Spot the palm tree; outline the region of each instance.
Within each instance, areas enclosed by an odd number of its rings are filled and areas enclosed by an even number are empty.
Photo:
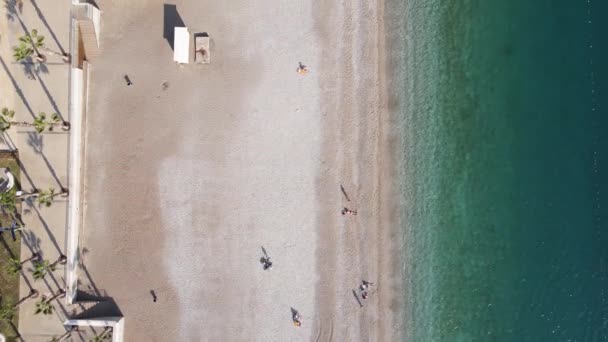
[[[18,62],[24,60],[32,55],[35,51],[32,47],[32,46],[24,42],[20,42],[18,46],[13,46],[13,55],[14,59]],[[44,62],[43,56],[41,55],[37,55],[37,60],[41,61],[39,62]]]
[[[49,190],[39,192],[38,199],[38,201],[39,205],[49,207],[52,205],[54,198],[57,194],[54,189],[55,188],[49,188]]]
[[[22,264],[20,260],[15,258],[10,258],[9,261],[7,268],[8,273],[13,274],[18,274],[22,269]]]
[[[33,253],[31,257],[27,259],[22,261],[19,259],[15,258],[11,258],[9,259],[9,263],[7,267],[9,273],[11,274],[15,274],[19,273],[22,269],[23,268],[23,264],[34,259],[38,259],[39,255],[38,253]]]
[[[40,112],[33,122],[33,125],[38,133],[42,133],[47,127],[49,131],[53,131],[54,127],[60,124],[65,131],[69,130],[70,126],[68,122],[62,121],[61,117],[57,113],[53,113],[50,120],[47,120],[46,112]]]
[[[14,110],[10,110],[5,107],[1,109],[0,124],[0,131],[4,132],[12,126],[19,126],[34,127],[37,133],[42,133],[47,127],[49,131],[53,131],[54,127],[61,125],[62,129],[66,131],[70,130],[70,126],[69,122],[63,121],[60,116],[56,113],[51,114],[50,120],[47,120],[47,115],[45,112],[41,112],[37,115],[32,123],[23,121],[21,122],[16,121],[12,121],[15,114]]]
[[[33,125],[38,133],[42,133],[47,127],[48,126],[50,131],[52,129],[55,119],[58,120],[58,117],[54,116],[53,117],[52,121],[47,121],[46,118],[46,113],[42,112],[40,112],[36,118],[34,120]],[[57,115],[56,113],[53,115]]]
[[[42,261],[38,261],[34,263],[34,269],[32,270],[33,276],[35,280],[43,279],[49,271],[54,271],[55,269],[56,261],[52,264],[50,264],[48,260],[44,260]]]
[[[40,53],[40,50],[43,50],[48,53],[54,55],[62,56],[63,61],[67,63],[69,62],[69,55],[60,53],[46,47],[44,42],[45,38],[44,36],[38,34],[37,30],[35,29],[28,34],[24,35],[19,38],[20,44],[13,47],[14,57],[16,61],[21,61],[32,55],[36,54],[35,55],[36,60],[42,63],[46,61],[46,57]]]
[[[16,310],[15,306],[11,303],[10,302],[6,302],[5,304],[4,302],[0,308],[0,320],[5,321],[11,321],[14,317]]]
[[[9,109],[5,107],[1,109],[0,124],[0,131],[4,132],[5,131],[9,129],[12,125],[18,125],[29,126],[30,124],[26,122],[18,122],[12,121],[13,118],[15,114],[15,110],[9,110]]]
[[[4,210],[8,210],[6,211],[13,212],[16,208],[16,200],[15,191],[12,189],[8,191],[0,193],[0,207]]]
[[[33,314],[39,314],[41,313],[45,315],[49,315],[53,313],[54,309],[54,306],[48,301],[46,301],[45,297],[43,297],[37,302],[36,303],[36,310]]]

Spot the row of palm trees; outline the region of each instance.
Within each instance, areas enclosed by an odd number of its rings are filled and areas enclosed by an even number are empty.
[[[19,274],[23,269],[23,265],[31,260],[33,267],[31,270],[34,280],[38,280],[43,279],[48,273],[54,271],[58,263],[65,263],[66,257],[62,255],[55,261],[51,263],[47,260],[40,260],[40,256],[38,253],[34,253],[30,258],[23,260],[11,258],[7,267],[10,274]],[[6,320],[10,321],[14,316],[19,305],[30,299],[38,297],[38,291],[32,288],[27,296],[21,299],[15,304],[8,302],[1,303],[0,312],[0,320]],[[36,304],[36,309],[35,314],[51,315],[54,311],[54,307],[52,303],[57,297],[65,296],[65,290],[61,289],[59,291],[47,299],[44,295]]]
[[[48,260],[40,260],[40,254],[34,253],[30,258],[23,260],[12,258],[8,266],[9,273],[13,274],[17,274],[21,272],[25,263],[31,261],[34,267],[31,271],[33,275],[34,280],[38,280],[42,279],[50,272],[54,271],[57,264],[64,264],[67,259],[63,254],[51,264]],[[0,306],[0,320],[10,322],[13,320],[19,306],[27,300],[37,298],[39,294],[38,291],[32,288],[27,296],[21,299],[15,304],[8,302],[3,302]],[[60,289],[49,297],[43,296],[36,303],[35,315],[41,314],[46,315],[50,315],[54,313],[55,309],[53,301],[60,297],[64,297],[66,293],[65,289]],[[111,337],[111,330],[107,328],[95,336],[91,342],[99,342],[107,340]],[[73,327],[62,335],[53,337],[50,342],[58,342],[70,336],[77,328]]]
[[[25,61],[29,58],[38,63],[45,63],[47,59],[45,54],[60,56],[65,63],[70,63],[70,56],[66,53],[60,53],[47,47],[45,43],[45,37],[41,35],[34,29],[19,38],[19,44],[13,47],[13,56],[16,62]],[[4,107],[0,113],[0,132],[4,132],[12,126],[34,127],[37,133],[42,133],[47,130],[52,132],[57,126],[66,131],[70,129],[70,124],[62,119],[60,115],[54,113],[49,116],[42,111],[35,117],[33,122],[18,122],[13,120],[15,112]],[[25,196],[36,197],[39,205],[50,207],[56,195],[67,195],[67,189],[63,189],[57,193],[52,187],[48,190],[42,191],[35,190],[31,193],[24,193],[13,190],[0,194],[0,208],[15,212],[17,200],[23,200]],[[25,263],[31,262],[33,267],[31,270],[34,280],[39,280],[55,270],[57,264],[62,264],[66,262],[66,258],[63,254],[56,261],[41,260],[39,253],[35,253],[27,260],[11,259],[7,267],[9,272],[13,274],[18,274],[22,272]],[[18,304],[4,303],[0,306],[0,320],[12,320],[19,305],[29,299],[38,297],[38,291],[31,289],[29,295],[19,300]],[[57,297],[65,296],[65,290],[61,289],[48,298],[42,296],[36,304],[35,314],[51,315],[55,310],[52,303]],[[100,333],[96,335],[92,341],[97,342],[104,341],[111,337],[111,330],[107,328]],[[66,338],[77,328],[73,327],[63,335],[53,338],[51,342],[57,342]],[[17,8],[21,11],[23,4],[23,0],[14,0]]]
[[[62,54],[45,46],[45,37],[41,35],[34,28],[30,33],[19,37],[19,45],[13,46],[13,56],[17,62],[23,61],[32,56],[35,61],[42,63],[46,62],[46,56],[40,52],[44,51],[49,54],[61,56],[64,62],[69,63],[70,59],[68,54]],[[70,130],[69,122],[63,121],[61,117],[56,113],[51,114],[48,118],[46,113],[40,112],[35,118],[33,122],[20,122],[12,121],[15,114],[14,110],[10,110],[4,107],[1,112],[0,121],[0,131],[4,132],[12,126],[21,126],[34,127],[39,134],[47,129],[51,132],[55,126],[60,126],[64,130]]]
[[[55,127],[60,126],[62,130],[67,131],[70,129],[70,125],[68,121],[63,121],[60,115],[56,113],[52,113],[49,118],[45,112],[41,112],[35,117],[33,122],[17,121],[12,121],[16,112],[5,107],[0,112],[0,132],[4,132],[13,126],[34,127],[37,133],[41,133],[46,130],[53,131]]]
[[[27,193],[20,191],[16,191],[12,189],[8,191],[0,193],[0,208],[6,211],[13,212],[16,210],[17,201],[22,201],[29,197],[31,198],[34,197],[37,201],[40,206],[50,207],[54,201],[57,196],[67,196],[68,192],[68,189],[62,189],[61,192],[58,192],[52,187],[47,190],[39,190],[35,189],[33,192]]]

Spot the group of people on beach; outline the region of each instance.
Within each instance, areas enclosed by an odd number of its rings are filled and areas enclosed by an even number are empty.
[[[375,284],[364,280],[363,280],[359,287],[359,288],[361,292],[361,296],[363,299],[367,299],[369,296],[368,289],[369,287],[374,285]]]
[[[369,297],[369,293],[368,291],[369,287],[374,285],[374,284],[363,279],[359,287],[360,293],[361,298],[365,300]],[[342,216],[343,215],[357,215],[357,211],[356,210],[352,210],[346,207],[343,207],[341,211]],[[346,191],[342,185],[340,185],[340,188],[347,201],[350,202],[350,199],[347,194]],[[362,306],[361,302],[358,303]]]

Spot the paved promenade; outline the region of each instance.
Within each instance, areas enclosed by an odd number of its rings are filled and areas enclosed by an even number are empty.
[[[15,121],[32,121],[39,112],[58,113],[68,122],[68,81],[69,65],[62,62],[60,57],[47,54],[48,59],[46,64],[16,63],[12,56],[12,46],[17,45],[18,37],[35,29],[44,36],[47,47],[58,52],[66,52],[69,48],[69,35],[70,1],[51,1],[33,0],[25,1],[21,11],[9,5],[1,10],[7,13],[0,18],[1,37],[0,44],[0,61],[2,68],[0,75],[0,84],[2,91],[0,106],[15,109]],[[22,166],[21,181],[22,189],[27,192],[33,189],[47,190],[52,187],[58,192],[63,188],[69,188],[67,173],[69,134],[58,129],[38,135],[32,128],[14,126],[4,133],[0,149],[18,149]],[[23,235],[21,253],[22,260],[29,258],[34,251],[41,253],[43,258],[52,262],[65,252],[65,238],[67,214],[67,198],[58,196],[51,207],[41,207],[34,201],[24,201],[22,213],[26,228]],[[36,299],[30,299],[20,305],[19,330],[25,341],[46,341],[65,332],[63,322],[68,312],[61,299],[54,300],[55,313],[51,315],[34,315]],[[25,278],[21,276],[20,291],[21,298],[27,295],[33,286],[41,295],[49,296],[65,286],[64,270],[62,265],[42,280],[34,281],[30,271],[31,263],[24,264]]]

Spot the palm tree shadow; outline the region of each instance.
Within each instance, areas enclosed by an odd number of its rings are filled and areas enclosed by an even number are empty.
[[[21,64],[25,75],[32,80],[36,80],[36,75],[43,74],[48,74],[49,72],[48,66],[44,63],[36,63],[29,55]]]
[[[46,156],[43,151],[44,143],[43,139],[43,135],[39,134],[35,132],[28,132],[28,145],[32,147],[35,153],[40,155],[51,173],[51,174],[61,189],[63,190],[64,188],[55,171],[53,167]]]
[[[5,7],[6,11],[6,16],[9,21],[13,21],[18,14],[22,12],[22,3],[17,1],[18,0],[4,0]]]
[[[49,25],[46,19],[36,2],[36,0],[30,0],[36,11],[38,16],[47,29],[50,33],[57,46],[60,50],[62,54],[66,53],[54,32]]]
[[[63,116],[61,111],[58,106],[54,98],[50,92],[44,81],[40,76],[38,70],[42,73],[48,72],[48,70],[46,66],[42,67],[42,63],[40,68],[35,68],[33,69],[41,86],[53,108],[54,112],[58,114],[62,122],[66,121]]]
[[[28,132],[28,139],[27,141],[29,146],[31,146],[36,154],[40,154],[44,152],[42,152],[44,143],[42,135],[31,132]]]
[[[40,212],[36,206],[32,202],[30,207],[37,216],[42,226],[47,234],[48,238],[55,248],[60,255],[63,254],[55,236],[42,216]],[[37,240],[38,247],[40,243],[40,239],[35,236],[35,232],[29,231],[30,237],[35,237]],[[39,247],[35,251],[39,253],[42,253]]]
[[[40,246],[41,241],[40,240],[34,232],[30,231],[21,231],[22,240],[23,242],[28,248],[32,254],[36,253],[42,257],[42,254]]]
[[[21,99],[23,103],[32,117],[35,117],[34,113],[22,90],[21,89],[10,71],[3,58],[0,55],[0,63],[5,71],[7,75],[8,75],[15,90]]]

